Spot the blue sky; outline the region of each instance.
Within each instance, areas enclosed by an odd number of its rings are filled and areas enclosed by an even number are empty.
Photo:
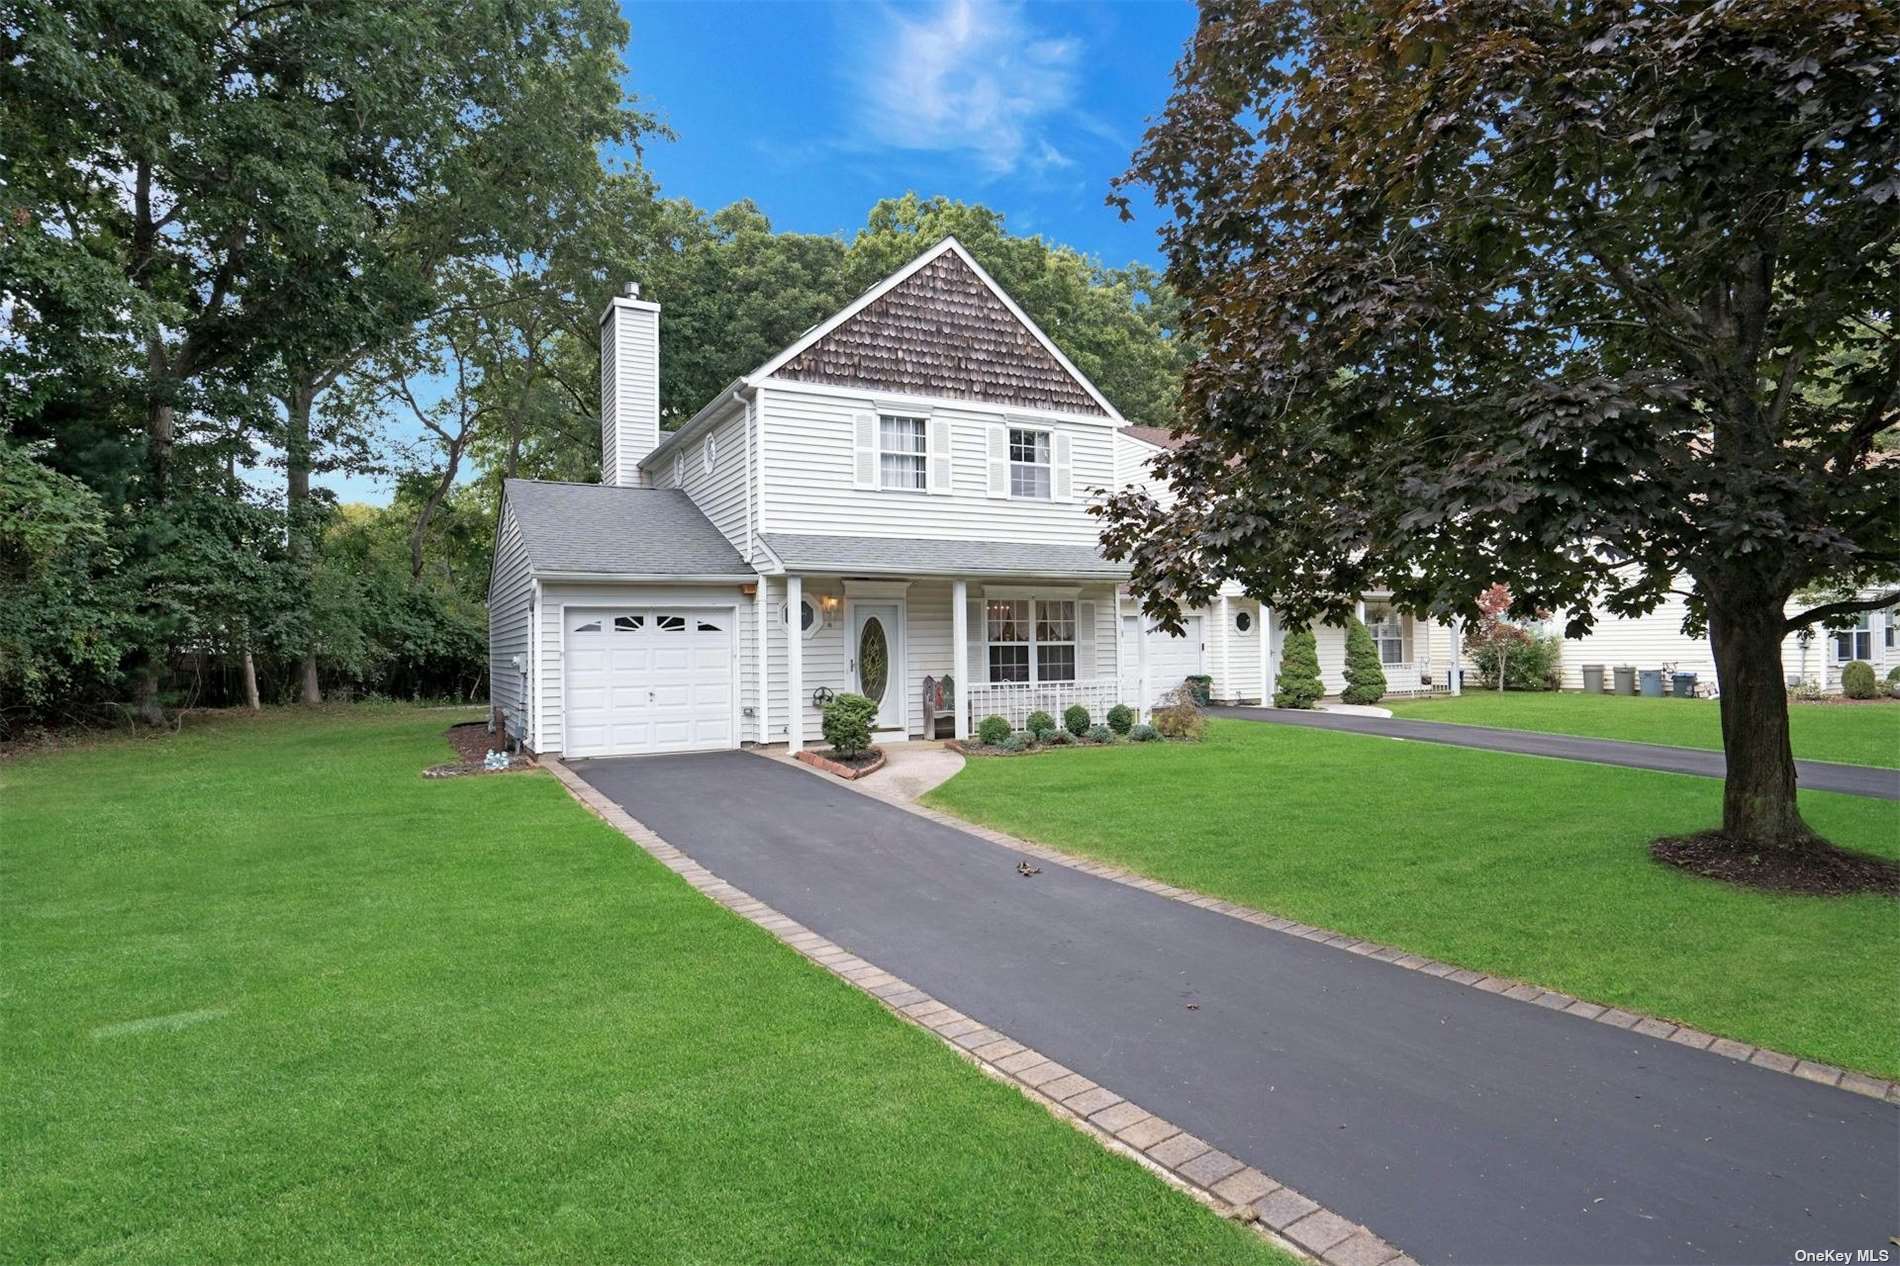
[[[1160,267],[1154,210],[1136,199],[1137,220],[1126,224],[1103,201],[1171,87],[1173,66],[1196,21],[1190,0],[1124,0],[1114,3],[1012,3],[1007,0],[936,0],[898,5],[877,0],[740,3],[717,0],[621,0],[631,30],[625,87],[672,128],[677,138],[648,145],[644,160],[668,197],[686,197],[709,211],[749,196],[780,229],[850,235],[878,199],[911,191],[985,204],[1004,213],[1011,232],[1042,234],[1118,265],[1137,260]],[[333,476],[317,480],[345,499],[386,504],[392,492],[383,479]],[[413,442],[417,428],[391,426],[391,440]]]

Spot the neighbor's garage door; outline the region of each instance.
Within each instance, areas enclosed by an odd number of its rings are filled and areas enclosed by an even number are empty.
[[[569,609],[565,613],[565,754],[576,757],[720,749],[734,747],[734,630],[731,610]]]
[[[1183,616],[1184,635],[1177,637],[1153,626],[1147,629],[1150,706],[1159,702],[1164,695],[1182,685],[1186,677],[1203,672],[1204,650],[1204,625],[1202,615]],[[1139,694],[1139,646],[1136,640],[1142,623],[1141,616],[1123,615],[1121,658],[1124,695],[1131,698]]]

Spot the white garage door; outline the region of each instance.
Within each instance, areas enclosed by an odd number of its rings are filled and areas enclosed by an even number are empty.
[[[1181,685],[1187,676],[1200,674],[1203,670],[1203,617],[1199,615],[1183,616],[1184,636],[1175,637],[1153,626],[1147,629],[1150,707],[1170,691]],[[1142,621],[1138,616],[1124,615],[1121,642],[1124,696],[1134,697],[1139,694],[1139,645],[1136,640]]]
[[[720,749],[734,747],[733,612],[723,609],[569,609],[565,611],[565,755],[579,757]]]

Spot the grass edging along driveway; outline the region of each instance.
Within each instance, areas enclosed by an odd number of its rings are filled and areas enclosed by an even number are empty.
[[[1499,692],[1476,690],[1454,698],[1382,701],[1396,716],[1411,719],[1721,751],[1720,709],[1717,701],[1588,695],[1572,692]],[[1900,769],[1900,702],[1839,703],[1799,702],[1790,704],[1790,738],[1795,758]]]
[[[537,773],[424,781],[418,771],[445,758],[442,713],[366,709],[188,725],[175,740],[100,745],[1,766],[0,907],[6,921],[0,1047],[11,1092],[0,1106],[0,1236],[13,1260],[260,1260],[293,1243],[301,1260],[1100,1261],[1280,1261],[1270,1246],[956,1060],[935,1041],[711,904]]]
[[[1115,748],[1054,753],[1035,761],[974,761],[923,800],[958,817],[1253,909],[1492,976],[1533,982],[1546,989],[1826,1064],[1891,1078],[1900,1072],[1900,997],[1893,988],[1892,964],[1900,959],[1900,922],[1891,899],[1781,897],[1701,880],[1653,863],[1645,853],[1650,839],[1704,827],[1719,815],[1720,782],[1338,733],[1214,720],[1205,743],[1138,752]],[[1801,800],[1808,819],[1836,842],[1889,856],[1900,855],[1900,803],[1809,793]]]

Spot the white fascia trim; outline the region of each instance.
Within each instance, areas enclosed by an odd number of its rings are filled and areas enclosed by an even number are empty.
[[[902,411],[968,415],[990,419],[998,425],[1011,418],[1034,419],[1034,424],[1045,427],[1057,423],[1094,426],[1114,430],[1124,424],[1100,415],[1071,413],[1055,410],[1027,410],[1019,405],[1007,405],[958,397],[909,395],[875,387],[857,387],[772,378],[754,375],[744,381],[749,388],[758,389],[770,385],[774,390],[794,394],[809,394],[848,400],[881,412]]]
[[[980,582],[987,578],[1022,577],[1049,577],[1062,584],[1112,585],[1126,581],[1126,577],[1119,574],[1092,575],[1080,577],[1051,572],[1045,569],[990,569],[979,572],[963,569],[934,570],[859,563],[842,564],[827,562],[786,568],[781,562],[780,568],[804,576],[898,576],[914,578],[949,578]]]
[[[880,581],[846,578],[841,582],[846,597],[885,598],[898,598],[905,597],[908,589],[913,582],[909,579]]]
[[[1005,585],[979,585],[978,590],[980,596],[1019,599],[1039,598],[1046,599],[1077,599],[1083,592],[1083,586]]]
[[[731,404],[744,402],[736,400],[736,393],[751,388],[745,379],[736,379],[717,394],[682,426],[670,432],[662,431],[660,443],[637,463],[637,468],[644,470],[685,440],[721,418],[723,411]]]
[[[1040,328],[989,275],[955,237],[946,238],[870,289],[834,316],[815,327],[748,377],[747,382],[769,377],[802,352],[863,310],[925,266],[948,252],[955,252],[982,282],[1105,412],[1109,420],[1123,426],[1127,422],[1086,376],[1081,373]]]
[[[754,583],[758,577],[754,572],[734,573],[686,574],[601,572],[550,571],[545,570],[534,573],[536,582],[551,581],[564,583],[731,584]]]
[[[783,563],[766,542],[762,531],[756,538],[757,549],[764,554],[767,561],[765,566],[759,569],[759,575],[784,575],[786,571]]]
[[[624,296],[615,296],[601,312],[597,324],[605,324],[612,314],[615,308],[627,308],[633,310],[657,313],[661,311],[661,305],[656,302],[631,298]]]

